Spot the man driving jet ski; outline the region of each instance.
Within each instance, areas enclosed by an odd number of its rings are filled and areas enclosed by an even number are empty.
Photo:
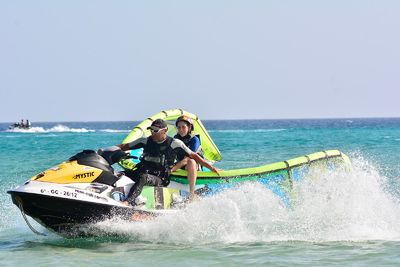
[[[219,175],[218,169],[211,165],[196,153],[190,150],[181,140],[173,138],[167,135],[168,129],[167,123],[163,119],[158,119],[152,122],[151,126],[147,128],[151,131],[151,136],[141,138],[129,143],[116,145],[124,151],[143,148],[143,155],[133,171],[127,170],[126,176],[130,177],[135,183],[131,189],[125,202],[125,204],[134,205],[134,201],[140,194],[144,185],[159,186],[167,186],[170,182],[169,176],[177,158],[177,153],[182,153],[194,160],[201,165],[208,168]],[[189,196],[192,198],[195,196]]]

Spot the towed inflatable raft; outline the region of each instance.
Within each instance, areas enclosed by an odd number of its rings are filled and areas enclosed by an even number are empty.
[[[208,171],[198,171],[196,185],[197,193],[201,195],[211,195],[226,189],[237,186],[241,183],[250,181],[262,183],[269,188],[280,197],[286,204],[290,204],[290,193],[293,187],[293,183],[307,176],[312,168],[318,168],[322,170],[327,170],[340,168],[348,170],[352,167],[349,158],[344,154],[337,150],[328,150],[297,157],[291,159],[256,167],[227,170],[220,170],[220,177],[216,173]],[[211,162],[220,161],[222,158],[221,153],[197,116],[181,109],[175,109],[160,112],[148,118],[135,127],[121,143],[131,142],[139,138],[149,136],[151,132],[147,129],[155,119],[164,119],[169,125],[168,135],[172,136],[176,134],[175,121],[179,116],[184,115],[188,116],[194,120],[194,134],[199,135],[204,154],[205,159]],[[188,187],[187,172],[184,170],[179,170],[171,174],[171,183],[167,188],[145,187],[141,195],[147,199],[146,208],[151,209],[168,209],[173,205],[175,196],[187,197],[188,191]],[[126,169],[133,169],[138,161],[133,159],[127,159],[120,162],[121,166]],[[140,156],[142,152],[141,150],[131,150],[132,155]]]

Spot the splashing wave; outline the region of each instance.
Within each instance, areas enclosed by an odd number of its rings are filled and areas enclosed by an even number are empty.
[[[375,240],[400,240],[400,208],[399,199],[384,190],[387,179],[379,174],[371,165],[361,159],[355,159],[353,173],[337,172],[318,173],[318,177],[312,175],[302,182],[295,185],[295,204],[289,209],[284,206],[278,197],[259,184],[255,183],[248,183],[236,189],[228,190],[218,195],[201,200],[174,214],[161,217],[149,222],[127,222],[112,220],[103,221],[95,225],[103,231],[111,231],[115,234],[126,236],[136,240],[155,242],[192,243],[209,243],[220,242],[224,243],[243,242],[304,241],[352,241]]]
[[[390,181],[379,173],[371,164],[361,158],[353,159],[354,170],[350,173],[334,171],[311,174],[302,182],[295,182],[294,203],[291,208],[286,208],[279,198],[266,188],[257,183],[246,183],[235,189],[229,189],[217,195],[200,200],[189,205],[184,210],[180,210],[173,214],[158,217],[154,220],[145,222],[129,222],[116,219],[106,220],[92,226],[102,233],[127,237],[132,240],[147,242],[185,244],[235,243],[287,241],[327,242],[334,241],[400,240],[400,206],[399,197],[387,192],[386,188],[390,187]],[[16,207],[12,207],[11,202],[8,197],[1,197],[1,206],[8,223],[0,219],[1,228],[20,226],[24,224]]]

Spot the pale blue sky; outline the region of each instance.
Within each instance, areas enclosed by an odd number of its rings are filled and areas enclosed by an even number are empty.
[[[140,120],[161,110],[180,107],[197,114],[204,119],[259,119],[365,117],[399,117],[400,103],[400,1],[283,1],[27,1],[1,0],[0,5],[0,121],[7,122],[28,118],[34,121]]]

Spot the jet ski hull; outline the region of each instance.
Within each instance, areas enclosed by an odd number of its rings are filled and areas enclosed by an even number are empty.
[[[146,218],[156,216],[161,212],[155,211],[149,211],[144,208],[127,206],[107,196],[111,187],[102,188],[103,192],[97,193],[86,189],[89,188],[98,188],[98,184],[87,184],[63,186],[58,184],[30,181],[13,190],[7,191],[11,196],[13,203],[20,209],[22,213],[31,217],[45,227],[65,236],[76,236],[99,235],[99,233],[89,233],[88,230],[94,223],[110,218],[119,218],[125,220],[132,220],[132,218],[142,218],[138,215],[145,215]]]
[[[133,213],[133,209],[128,207],[127,208],[85,201],[69,199],[37,194],[13,191],[8,191],[11,195],[13,203],[20,208],[22,212],[31,217],[44,226],[56,232],[69,236],[84,235],[84,229],[88,224],[92,224],[111,217],[120,216],[126,218]]]

